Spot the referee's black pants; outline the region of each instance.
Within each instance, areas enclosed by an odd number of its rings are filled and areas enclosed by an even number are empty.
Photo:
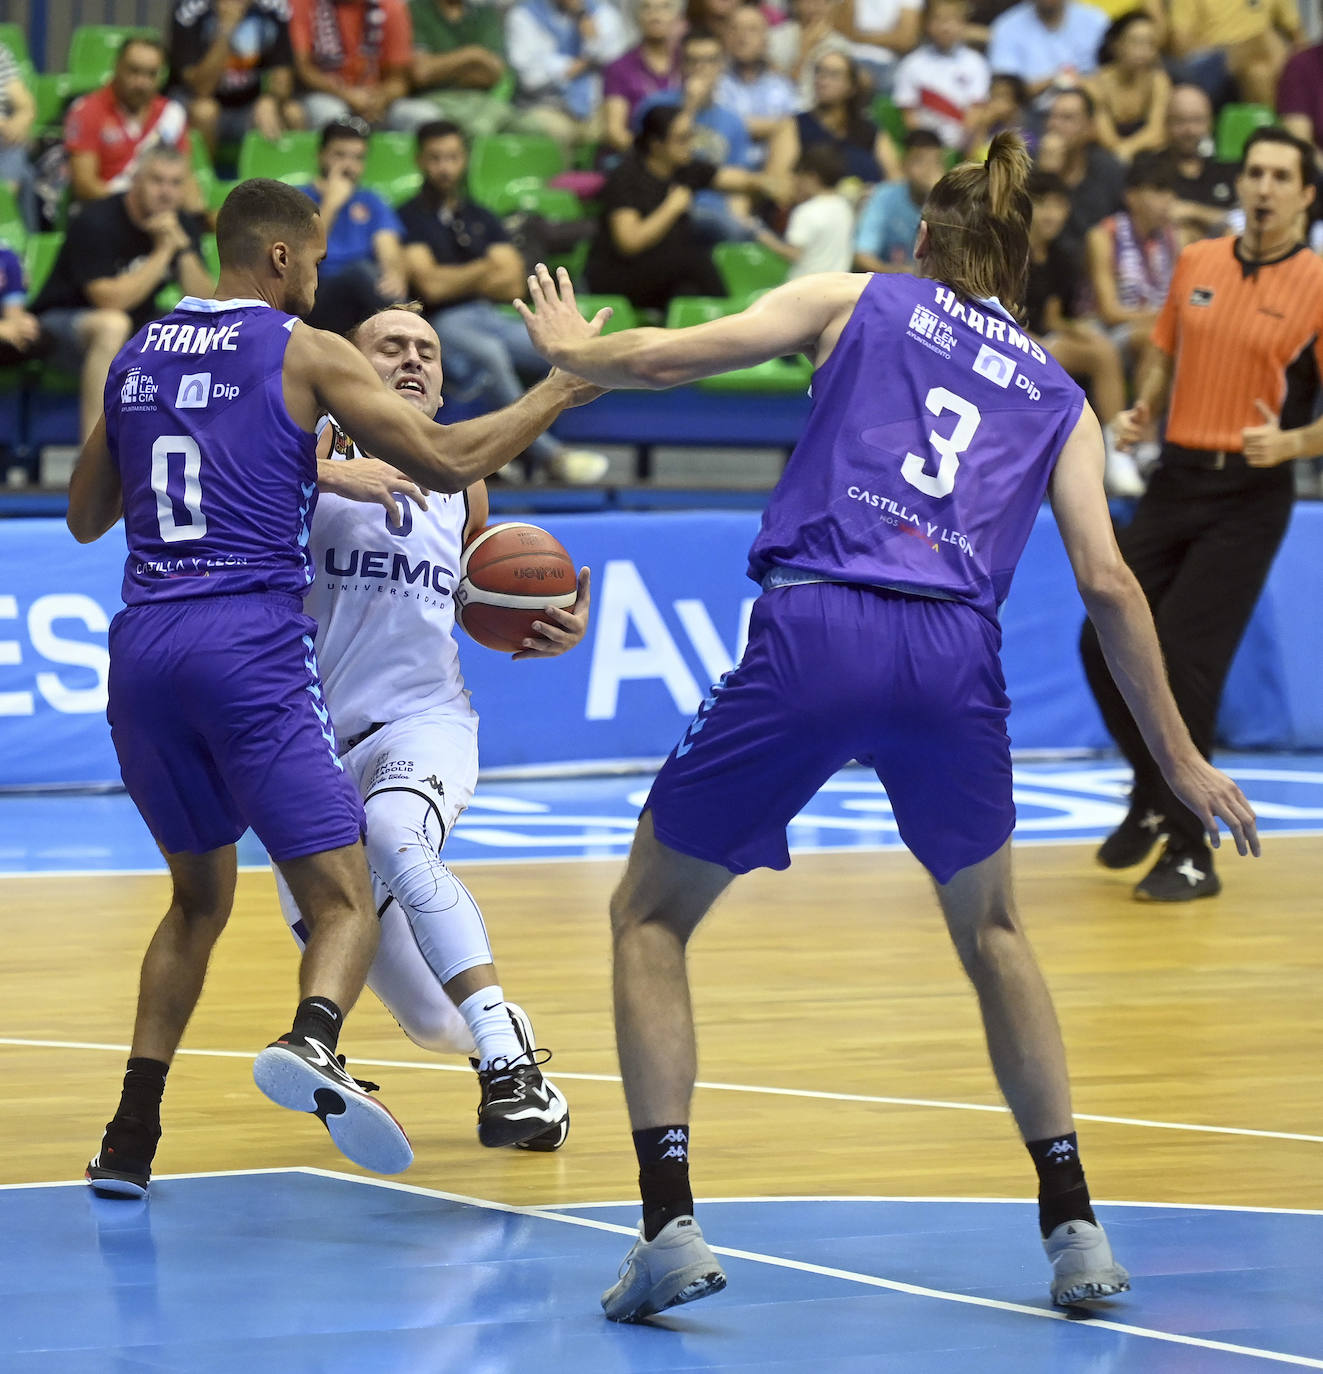
[[[1205,757],[1210,757],[1223,684],[1289,521],[1294,497],[1294,479],[1291,463],[1265,469],[1250,468],[1236,455],[1223,470],[1168,464],[1165,454],[1129,525],[1117,535],[1123,556],[1143,589],[1152,610],[1173,696],[1196,746]],[[1161,814],[1173,848],[1196,851],[1204,842],[1203,826],[1169,789],[1108,669],[1094,627],[1086,620],[1080,645],[1086,676],[1106,726],[1135,773],[1132,805]]]

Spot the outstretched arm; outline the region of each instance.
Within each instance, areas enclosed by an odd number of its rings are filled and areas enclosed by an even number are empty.
[[[767,293],[741,313],[684,329],[639,328],[597,338],[597,331],[606,318],[604,311],[590,323],[581,317],[567,271],[558,268],[556,281],[542,263],[529,279],[530,305],[515,301],[535,348],[553,364],[603,386],[660,389],[751,366],[788,354],[804,351],[821,366],[868,279],[851,273],[820,274],[796,280]]]
[[[1097,631],[1109,669],[1146,742],[1169,785],[1203,823],[1214,846],[1218,844],[1217,818],[1227,825],[1241,854],[1259,851],[1254,812],[1236,784],[1201,757],[1193,743],[1170,691],[1151,614],[1140,586],[1124,562],[1114,536],[1103,487],[1104,448],[1099,423],[1087,404],[1057,463],[1050,489],[1052,506],[1087,612]]]

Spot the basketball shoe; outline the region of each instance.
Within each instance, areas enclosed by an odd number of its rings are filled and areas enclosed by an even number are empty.
[[[398,1122],[384,1105],[370,1096],[378,1086],[356,1080],[345,1071],[343,1057],[332,1054],[322,1043],[309,1037],[305,1042],[278,1040],[259,1053],[252,1072],[258,1088],[275,1103],[291,1110],[314,1114],[324,1124],[337,1148],[351,1161],[377,1173],[394,1174],[407,1169],[414,1159],[411,1144]]]
[[[138,1199],[146,1197],[149,1190],[152,1160],[160,1131],[156,1130],[154,1134],[136,1122],[120,1120],[108,1123],[98,1152],[86,1166],[85,1180],[99,1196]],[[108,1143],[113,1134],[121,1139],[119,1149]]]
[[[549,1152],[561,1148],[568,1136],[570,1121],[567,1101],[559,1089],[541,1073],[541,1066],[551,1058],[550,1051],[538,1049],[529,1017],[520,1007],[507,1002],[507,1008],[523,1053],[511,1060],[495,1058],[484,1071],[476,1058],[469,1061],[478,1073],[481,1094],[478,1110],[478,1135],[482,1145],[494,1148],[510,1145],[538,1152]]]
[[[640,1221],[639,1236],[620,1267],[619,1281],[602,1295],[601,1303],[607,1319],[630,1324],[670,1308],[720,1292],[726,1287],[727,1279],[714,1253],[709,1249],[695,1220],[689,1216],[672,1219],[651,1241],[644,1240]]]
[[[1130,1280],[1127,1271],[1115,1261],[1105,1233],[1100,1225],[1081,1220],[1062,1222],[1042,1241],[1053,1270],[1051,1299],[1056,1305],[1069,1306],[1096,1301],[1130,1290]]]
[[[1206,845],[1196,848],[1179,847],[1170,840],[1150,872],[1134,887],[1133,894],[1137,900],[1159,902],[1185,902],[1219,895],[1221,883],[1214,870],[1211,852]]]
[[[1165,817],[1148,806],[1133,802],[1122,822],[1104,841],[1096,853],[1097,862],[1108,869],[1121,869],[1133,866],[1145,860],[1165,832]]]

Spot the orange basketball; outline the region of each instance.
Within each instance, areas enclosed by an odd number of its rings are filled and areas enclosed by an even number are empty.
[[[547,607],[572,607],[577,597],[577,575],[574,563],[559,542],[545,530],[529,523],[511,522],[488,527],[472,539],[463,551],[460,563],[460,579],[455,594],[457,621],[472,638],[486,647],[505,652],[518,651]]]

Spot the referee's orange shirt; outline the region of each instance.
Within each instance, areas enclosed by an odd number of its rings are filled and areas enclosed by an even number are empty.
[[[1243,429],[1265,423],[1255,401],[1262,400],[1279,417],[1288,393],[1287,369],[1311,349],[1319,375],[1323,375],[1323,259],[1304,247],[1275,262],[1253,266],[1241,262],[1234,252],[1238,239],[1227,237],[1193,243],[1180,254],[1166,301],[1153,328],[1152,342],[1174,360],[1166,437],[1170,443],[1193,449],[1243,451]]]

